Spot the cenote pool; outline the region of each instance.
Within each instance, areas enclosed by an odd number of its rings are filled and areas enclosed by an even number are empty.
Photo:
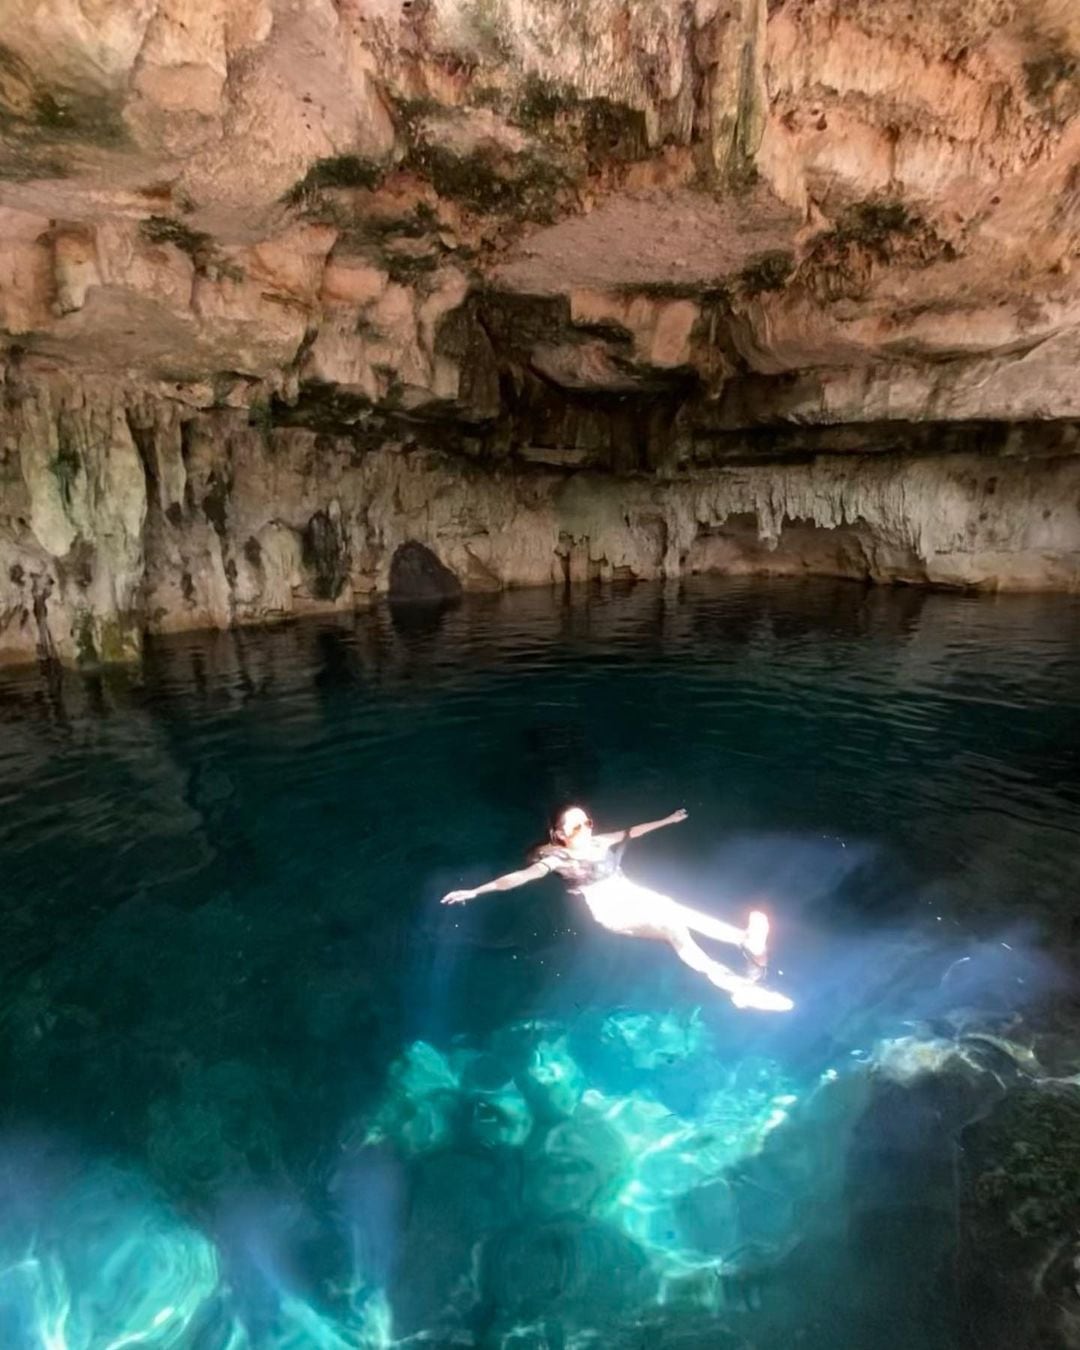
[[[971,598],[842,584],[706,582],[576,594],[528,593],[473,599],[446,613],[376,611],[343,621],[154,642],[141,673],[0,673],[0,1346],[92,1350],[131,1345],[226,1350],[415,1346],[937,1350],[977,1343],[981,1317],[1008,1343],[1010,1318],[1054,1317],[1053,1267],[1033,1295],[1025,1264],[1054,1247],[1060,1177],[1037,1207],[1001,1156],[1010,1120],[1080,1069],[1080,1021],[1070,997],[1070,965],[1080,940],[1080,604],[1061,598]],[[627,872],[732,920],[761,904],[774,918],[774,983],[797,1001],[787,1017],[740,1012],[663,948],[602,933],[554,881],[447,910],[438,896],[516,866],[564,800],[583,799],[603,828],[689,809],[688,822],[629,846]]]

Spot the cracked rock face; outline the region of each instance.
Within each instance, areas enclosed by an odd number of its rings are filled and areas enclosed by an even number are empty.
[[[429,547],[465,588],[698,570],[812,572],[990,587],[1078,588],[1080,527],[1073,469],[1080,409],[1080,19],[1070,0],[951,0],[914,16],[897,0],[646,0],[72,0],[7,0],[0,52],[0,653],[98,658],[135,652],[142,632],[351,605],[387,585],[392,550],[409,541]]]

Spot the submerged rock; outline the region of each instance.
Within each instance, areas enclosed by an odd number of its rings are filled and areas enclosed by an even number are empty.
[[[481,1306],[496,1327],[544,1321],[566,1332],[601,1325],[619,1319],[628,1308],[646,1302],[655,1283],[643,1254],[625,1237],[604,1224],[576,1218],[566,1218],[499,1231],[485,1244],[480,1259]]]
[[[1027,1350],[1050,1345],[1067,1347],[1080,1346],[1080,1090],[1076,1085],[1047,1083],[1016,1088],[1005,1095],[985,1117],[969,1125],[961,1135],[959,1215],[959,1289],[961,1313],[974,1341],[988,1350]]]

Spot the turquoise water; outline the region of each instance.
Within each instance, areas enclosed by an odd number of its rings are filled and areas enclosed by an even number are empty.
[[[380,611],[343,621],[154,643],[141,675],[0,672],[0,1345],[71,1350],[134,1344],[230,1350],[406,1344],[540,1347],[954,1347],[963,1343],[963,1293],[950,1281],[957,1226],[951,1135],[973,1104],[934,1096],[951,1071],[986,1074],[984,1032],[1017,1038],[1062,1017],[1080,871],[1080,605],[1066,599],[972,598],[826,584],[703,584],[572,595],[533,593],[475,599],[441,616]],[[732,920],[763,904],[775,922],[773,981],[798,1003],[787,1018],[739,1012],[662,947],[601,933],[554,881],[447,910],[437,897],[517,865],[556,804],[583,799],[603,828],[689,809],[688,822],[629,846],[628,873]]]

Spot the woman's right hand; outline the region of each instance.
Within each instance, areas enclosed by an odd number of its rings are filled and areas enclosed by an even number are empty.
[[[453,890],[446,894],[442,899],[441,904],[463,904],[470,900],[474,899],[477,891],[470,889]]]

